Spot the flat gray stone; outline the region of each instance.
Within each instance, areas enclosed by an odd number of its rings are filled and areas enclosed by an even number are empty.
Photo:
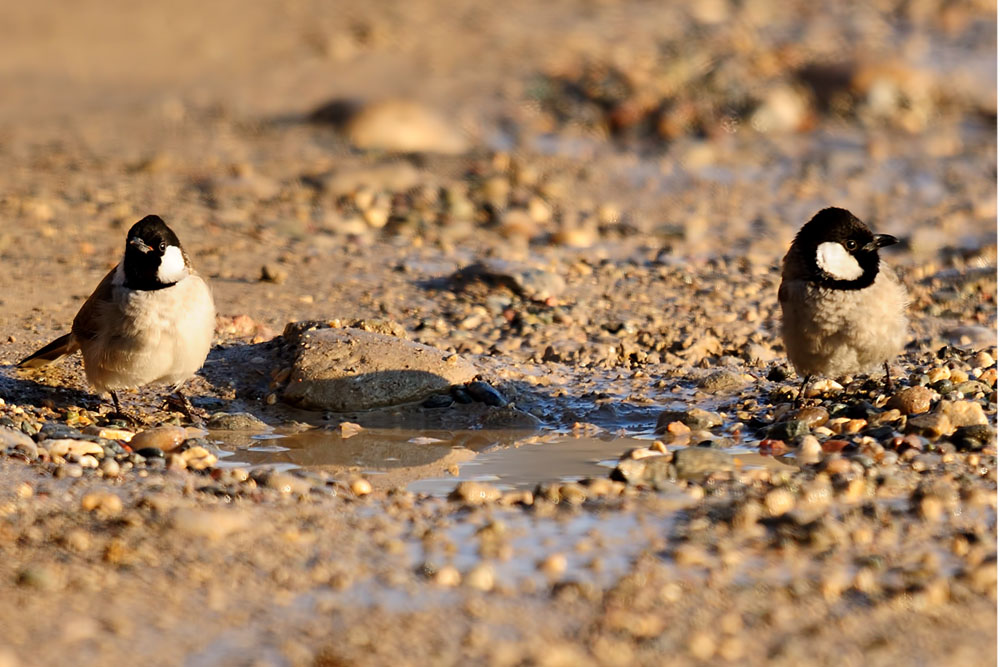
[[[469,382],[479,373],[477,368],[460,356],[394,336],[351,328],[341,329],[316,329],[304,331],[291,340],[296,356],[290,380],[284,391],[283,400],[301,408],[339,412],[351,412],[391,406],[420,401],[453,385]]]

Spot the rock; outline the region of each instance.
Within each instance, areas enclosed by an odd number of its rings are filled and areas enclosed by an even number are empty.
[[[772,425],[768,430],[768,437],[789,442],[797,441],[795,440],[809,434],[809,426],[803,421],[797,419],[793,419]]]
[[[117,477],[120,473],[121,468],[119,463],[114,458],[107,458],[100,464],[100,470],[105,478]]]
[[[436,409],[450,407],[456,400],[449,394],[434,394],[429,397],[422,403],[422,407],[428,409]]]
[[[84,511],[95,512],[106,517],[111,517],[120,514],[123,508],[123,504],[121,498],[117,495],[110,492],[96,491],[84,495],[81,500],[81,507]]]
[[[177,448],[190,437],[196,437],[189,434],[188,428],[178,426],[162,426],[146,430],[135,435],[129,443],[133,450],[137,452],[142,449],[155,448],[163,452],[170,452]]]
[[[113,440],[121,442],[130,442],[136,433],[125,429],[90,426],[84,429],[84,433],[90,434],[106,440]]]
[[[464,581],[465,585],[471,588],[486,592],[492,590],[495,584],[495,572],[493,566],[488,563],[480,563],[465,574]]]
[[[936,397],[936,393],[927,387],[921,386],[913,386],[902,390],[893,396],[886,406],[893,409],[897,409],[902,413],[908,415],[914,415],[924,413],[930,410],[932,400]]]
[[[657,421],[656,433],[666,433],[670,423],[679,422],[692,429],[707,430],[723,424],[722,415],[697,408],[693,408],[685,411],[665,411],[660,414]]]
[[[171,516],[171,524],[174,529],[187,535],[203,537],[214,540],[223,538],[233,533],[238,532],[250,527],[250,516],[247,512],[234,509],[223,510],[217,509],[181,508],[174,510]]]
[[[786,489],[782,488],[778,488],[770,491],[764,496],[764,506],[772,517],[781,516],[791,511],[795,507],[796,501],[795,495]]]
[[[246,412],[230,413],[220,412],[212,415],[209,419],[207,427],[213,430],[242,431],[264,431],[271,430],[269,426],[252,414]]]
[[[32,461],[38,457],[38,447],[30,437],[18,430],[5,426],[0,426],[0,448],[12,450],[21,454]]]
[[[950,422],[952,426],[956,427],[988,424],[987,418],[983,411],[981,404],[974,401],[950,401],[942,400],[939,404],[937,411],[946,416]]]
[[[470,148],[466,139],[454,123],[446,120],[433,110],[417,102],[409,100],[386,100],[363,105],[352,113],[348,110],[349,117],[344,126],[347,138],[358,148],[380,150],[403,153],[421,153],[462,154]],[[315,111],[312,117],[317,118]]]
[[[956,385],[955,390],[966,396],[974,396],[978,394],[988,395],[991,390],[990,386],[982,382],[974,380],[967,380]]]
[[[478,482],[467,481],[459,483],[452,492],[448,495],[449,500],[461,502],[470,505],[482,505],[491,503],[497,501],[501,496],[501,491],[494,486]]]
[[[620,460],[616,467],[610,474],[612,480],[623,482],[633,486],[650,486],[656,489],[664,483],[675,479],[676,473],[671,463],[673,457],[654,453],[637,458],[628,458]]]
[[[504,429],[537,430],[542,426],[542,421],[533,415],[517,408],[513,404],[509,404],[504,407],[491,407],[476,419],[476,426],[481,429]]]
[[[350,484],[351,491],[357,496],[362,496],[370,494],[372,491],[372,484],[365,479],[361,478],[353,479]]]
[[[215,465],[218,460],[217,456],[201,446],[194,446],[174,455],[181,464],[188,469],[198,471],[204,470]]]
[[[963,451],[980,451],[983,447],[996,444],[996,433],[989,425],[981,424],[958,427],[949,439],[955,444],[957,449]]]
[[[789,448],[783,440],[765,439],[759,443],[759,453],[763,456],[781,456],[788,452]]]
[[[684,479],[697,479],[716,472],[733,470],[732,457],[726,453],[713,449],[701,447],[689,447],[674,452],[674,468],[678,477]]]
[[[352,329],[321,329],[303,332],[294,343],[297,355],[289,382],[284,391],[283,400],[301,408],[345,412],[351,412],[420,401],[433,394],[445,391],[452,385],[460,385],[472,381],[478,372],[474,366],[457,355],[445,353],[429,346],[382,334]]]
[[[565,555],[561,553],[555,553],[548,556],[537,564],[538,570],[550,578],[557,578],[565,573],[567,566],[567,559]]]
[[[336,427],[340,434],[341,438],[348,439],[364,431],[364,427],[357,423],[346,421],[344,421],[339,423]]]
[[[800,409],[795,415],[795,419],[803,423],[810,429],[824,425],[829,419],[829,413],[825,408],[818,406],[811,406]]]
[[[732,391],[741,387],[747,383],[743,376],[735,372],[727,370],[718,370],[701,379],[698,383],[698,387],[708,393],[714,394]]]
[[[812,465],[818,463],[822,458],[823,451],[819,441],[814,435],[805,435],[800,441],[798,448],[795,453],[796,462],[801,466]]]
[[[474,381],[466,384],[464,388],[472,398],[487,405],[497,407],[504,407],[508,405],[507,399],[498,391],[486,382],[480,381]]]
[[[795,131],[804,125],[809,113],[809,104],[801,91],[788,85],[779,84],[764,93],[762,101],[750,118],[750,124],[756,131],[764,133],[781,133]]]
[[[449,587],[454,587],[459,585],[462,579],[461,574],[458,569],[451,565],[447,565],[442,567],[434,573],[433,578],[434,583],[440,586]]]
[[[809,382],[805,387],[804,396],[809,398],[837,393],[843,390],[843,385],[829,378],[823,378]]]
[[[146,459],[161,459],[165,457],[165,452],[157,447],[145,447],[134,451],[136,454]]]
[[[480,261],[460,269],[449,277],[454,289],[462,289],[468,284],[477,282],[492,286],[504,287],[525,298],[543,302],[550,299],[559,297],[566,289],[565,280],[558,273],[533,266],[504,260],[491,258]]]
[[[51,439],[67,439],[94,440],[96,436],[86,434],[65,424],[50,421],[42,424],[35,438],[39,443]]]
[[[92,455],[98,458],[104,458],[104,450],[102,446],[97,443],[84,440],[63,439],[45,440],[44,445],[52,459],[57,461],[71,456],[77,458],[87,455]]]

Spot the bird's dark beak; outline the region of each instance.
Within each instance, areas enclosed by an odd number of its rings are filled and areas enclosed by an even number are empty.
[[[146,244],[141,238],[137,237],[133,237],[127,242],[131,245],[134,246],[142,252],[145,253],[152,251],[152,247]]]
[[[875,251],[880,248],[892,245],[898,243],[899,239],[891,235],[883,234],[879,234],[874,236],[872,241],[864,246],[862,250],[871,251]]]

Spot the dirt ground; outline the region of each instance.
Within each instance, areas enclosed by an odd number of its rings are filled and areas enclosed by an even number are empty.
[[[707,2],[254,2],[88,3],[51,1],[0,7],[0,399],[0,665],[379,665],[996,664],[996,12],[984,2],[847,3]],[[14,368],[19,359],[66,331],[79,305],[119,258],[128,226],[150,212],[164,216],[213,290],[219,315],[216,345],[186,391],[203,414],[250,412],[296,449],[281,459],[244,431],[219,430],[187,443],[221,459],[199,470],[192,456],[137,455],[107,431],[107,404],[88,389],[79,358],[37,373]],[[887,393],[876,377],[815,386],[801,411],[790,403],[798,384],[777,334],[779,261],[801,224],[830,204],[844,207],[903,243],[883,255],[908,287],[912,340],[893,367],[897,388]],[[393,321],[414,341],[464,356],[513,405],[501,408],[482,402],[331,415],[283,406],[284,326],[303,320]],[[148,427],[182,421],[149,386],[123,396]],[[640,443],[637,473],[579,475],[580,465],[618,458]],[[537,452],[551,446],[551,456],[523,460],[507,480],[489,463],[511,451]],[[90,454],[56,453],[52,440],[98,443]],[[455,273],[483,261],[493,268],[467,281]],[[437,492],[450,477],[467,481],[449,496]],[[368,430],[351,439],[339,423],[356,421]]]

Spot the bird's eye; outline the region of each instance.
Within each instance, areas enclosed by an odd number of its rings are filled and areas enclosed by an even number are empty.
[[[850,239],[845,242],[845,246],[848,251],[852,251],[856,250],[858,246],[856,240]]]
[[[161,241],[159,245],[159,250],[161,253],[166,251],[166,243]]]

